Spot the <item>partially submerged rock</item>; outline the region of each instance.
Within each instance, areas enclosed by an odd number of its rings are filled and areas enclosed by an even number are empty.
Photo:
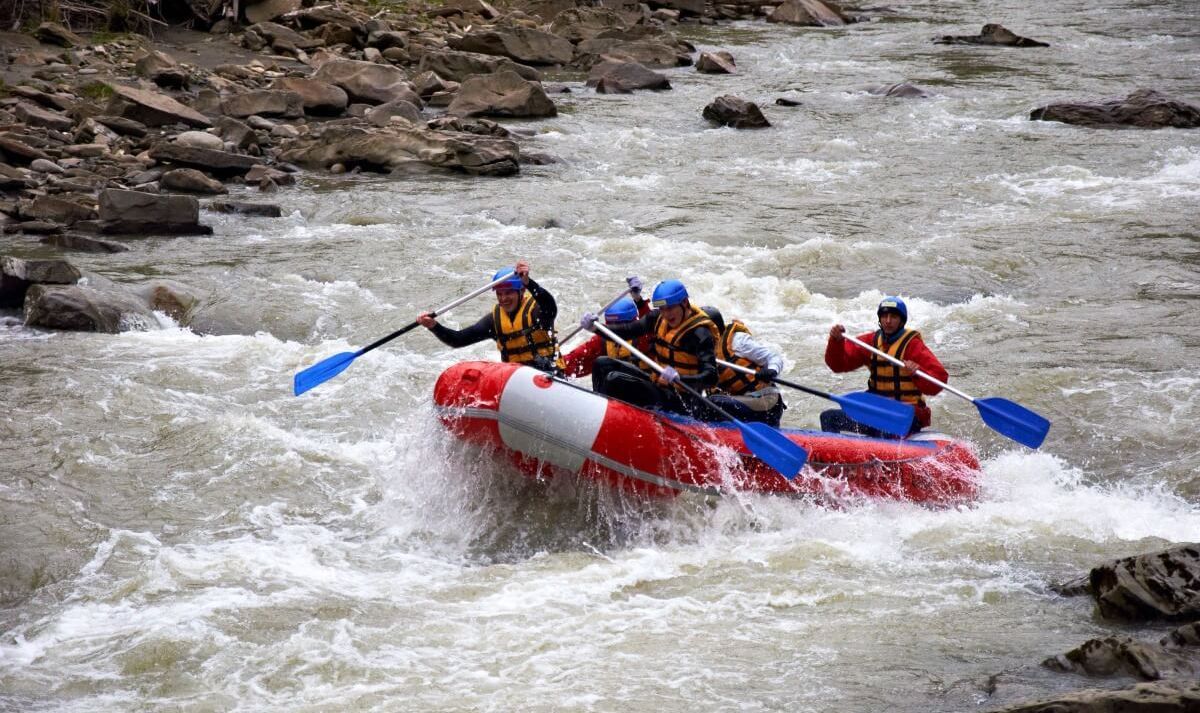
[[[1033,110],[1030,115],[1031,120],[1056,121],[1095,128],[1115,128],[1124,127],[1147,128],[1200,128],[1200,108],[1149,89],[1140,89],[1124,97],[1091,102],[1064,102],[1047,105]]]
[[[312,168],[330,168],[337,164],[347,167],[360,167],[379,171],[396,172],[410,170],[419,165],[458,170],[477,175],[503,176],[516,174],[519,170],[519,152],[516,142],[506,139],[457,133],[447,133],[392,124],[385,128],[371,131],[357,127],[331,127],[285,144],[280,157],[287,161]]]
[[[905,82],[871,88],[869,93],[874,95],[895,98],[927,98],[930,96],[928,92],[912,84]]]
[[[835,3],[818,0],[786,0],[767,16],[767,22],[806,26],[831,27],[843,26],[852,23],[854,19],[842,11]]]
[[[211,234],[211,227],[199,224],[199,203],[194,197],[179,195],[163,195],[116,189],[106,189],[100,193],[100,208],[99,215],[101,232],[108,234],[133,234],[142,235],[165,234]]]
[[[1040,47],[1049,47],[1049,44],[1017,35],[1001,25],[994,23],[984,25],[979,35],[967,36],[956,36],[948,35],[934,39],[934,44],[962,44],[1015,47],[1021,48]]]
[[[596,65],[590,70],[586,83],[596,88],[597,93],[629,93],[635,90],[670,90],[671,85],[667,77],[636,62],[624,62],[609,60]]]
[[[703,109],[703,117],[718,124],[738,129],[755,128],[768,128],[770,124],[756,104],[731,95],[726,95],[717,98]]]
[[[145,329],[155,323],[151,311],[143,302],[132,295],[117,290],[99,289],[82,285],[61,286],[37,284],[28,289],[24,304],[25,325],[63,330],[114,333],[135,329]]]
[[[0,259],[0,307],[20,307],[24,302],[27,291],[35,284],[51,284],[60,285],[73,284],[81,278],[81,272],[70,263],[64,260],[28,260],[3,255]]]
[[[1160,552],[1127,557],[1093,568],[1090,575],[1090,583],[1101,617],[1123,621],[1187,621],[1200,619],[1200,544],[1192,543],[1176,546]]]
[[[714,74],[733,74],[737,73],[736,63],[731,53],[724,51],[716,52],[702,52],[697,61],[695,67],[696,71],[703,73]]]
[[[991,713],[1194,713],[1200,710],[1200,684],[1192,682],[1155,682],[1138,684],[1124,689],[1112,690],[1091,689],[1078,691],[1033,702],[991,711]]]

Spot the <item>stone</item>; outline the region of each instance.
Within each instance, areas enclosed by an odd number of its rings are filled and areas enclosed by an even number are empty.
[[[171,163],[181,166],[201,169],[220,177],[241,176],[254,166],[262,164],[262,159],[221,151],[187,147],[172,143],[160,142],[150,149],[149,156],[156,161],[164,163]]]
[[[935,39],[934,44],[963,44],[997,46],[1018,47],[1018,48],[1049,47],[1050,44],[1019,36],[999,24],[991,23],[984,25],[979,35],[971,36],[943,36]]]
[[[0,135],[0,158],[7,163],[15,165],[31,165],[39,160],[50,162],[50,156],[44,152],[25,143],[10,135]]]
[[[172,57],[160,51],[150,49],[143,53],[135,62],[135,70],[138,75],[148,78],[156,84],[165,88],[185,88],[189,80],[188,72]]]
[[[33,220],[14,223],[4,226],[4,232],[7,234],[15,233],[38,234],[44,234],[59,233],[63,231],[65,226],[56,222],[41,220]]]
[[[1033,110],[1030,115],[1030,120],[1054,121],[1094,128],[1114,128],[1127,127],[1151,129],[1166,128],[1200,128],[1200,108],[1149,89],[1139,89],[1124,97],[1091,102],[1066,102],[1047,105]]]
[[[25,324],[31,326],[72,331],[115,333],[132,329],[144,329],[155,323],[150,310],[139,300],[131,295],[112,289],[102,290],[82,285],[58,286],[37,284],[27,291],[24,304]]]
[[[43,22],[34,31],[34,36],[41,42],[70,48],[83,46],[85,42],[80,36],[68,30],[60,24],[53,22]]]
[[[66,173],[64,169],[56,163],[50,160],[44,158],[40,158],[30,162],[30,169],[37,172],[47,174],[61,174]]]
[[[444,80],[435,73],[430,71],[424,71],[413,76],[410,81],[418,95],[424,100],[426,100],[437,92],[456,91],[460,85],[456,82],[448,82]]]
[[[1160,680],[1166,678],[1190,677],[1194,679],[1200,671],[1200,656],[1193,662],[1180,652],[1167,650],[1163,645],[1138,641],[1128,636],[1110,636],[1104,638],[1092,639],[1066,653],[1044,660],[1043,666],[1061,672],[1076,673],[1094,677],[1117,676],[1130,676],[1143,680]]]
[[[1090,571],[1090,586],[1100,614],[1104,618],[1122,621],[1175,621],[1200,619],[1200,544],[1190,543],[1175,546],[1163,551],[1119,559],[1094,568]]]
[[[803,26],[815,26],[826,27],[843,26],[854,21],[833,3],[820,0],[786,0],[766,17],[768,23],[779,23]]]
[[[94,120],[115,132],[122,135],[138,138],[146,136],[148,132],[148,128],[140,122],[122,117],[116,116],[102,116],[93,117]]]
[[[277,218],[282,216],[282,208],[278,205],[274,204],[227,200],[215,200],[207,206],[211,210],[221,213],[230,213],[251,216]]]
[[[194,193],[214,195],[228,193],[227,189],[219,182],[194,169],[186,168],[177,168],[164,173],[160,182],[160,187],[166,190],[187,193]]]
[[[0,191],[15,191],[35,186],[36,182],[32,177],[17,169],[0,162]]]
[[[258,134],[247,124],[231,117],[218,117],[214,122],[220,139],[224,142],[229,142],[237,149],[245,149],[251,146],[257,146],[259,142]]]
[[[245,7],[246,20],[252,24],[260,23],[273,20],[285,14],[299,10],[302,6],[302,0],[261,0]]]
[[[61,131],[70,131],[75,123],[70,118],[60,113],[23,102],[19,102],[14,109],[14,114],[18,120],[33,126],[41,126]]]
[[[692,61],[687,54],[671,44],[651,39],[643,39],[631,41],[613,38],[598,37],[579,43],[573,65],[586,70],[602,61],[611,58],[637,62],[651,69],[671,68],[691,65]]]
[[[66,260],[29,260],[6,256],[0,256],[0,307],[15,308],[22,306],[28,289],[35,284],[73,284],[81,278],[81,272]]]
[[[659,6],[676,11],[681,14],[695,16],[700,16],[705,15],[705,0],[654,0],[653,5],[657,7]]]
[[[724,126],[729,126],[736,129],[757,128],[768,128],[770,124],[756,104],[731,95],[725,95],[718,98],[704,108],[702,114],[704,118]]]
[[[211,227],[199,224],[199,203],[194,197],[179,195],[162,195],[115,189],[106,189],[100,192],[100,230],[106,234],[211,234]]]
[[[899,83],[873,88],[869,90],[871,94],[893,98],[928,98],[930,95],[925,91],[916,86],[909,83]]]
[[[614,29],[623,30],[629,27],[622,17],[612,9],[603,7],[573,7],[557,14],[549,28],[552,33],[576,44],[585,40],[594,38],[603,32]]]
[[[461,82],[471,75],[496,73],[502,71],[511,71],[530,81],[540,81],[541,73],[536,69],[516,62],[506,57],[499,57],[470,52],[447,50],[426,52],[422,57],[418,67],[419,72],[430,71],[444,79]]]
[[[133,291],[149,309],[165,314],[181,326],[188,323],[199,301],[189,288],[173,280],[156,279],[137,286]]]
[[[120,85],[110,85],[114,93],[105,110],[106,114],[132,119],[147,126],[161,126],[180,123],[195,127],[206,128],[212,124],[203,114],[163,94]]]
[[[570,63],[574,55],[574,48],[571,42],[559,36],[540,30],[517,26],[509,28],[480,29],[469,33],[460,38],[451,38],[448,45],[455,50],[507,57],[517,62],[529,65],[564,65]]]
[[[1200,684],[1193,682],[1160,682],[1140,683],[1130,687],[1116,690],[1087,689],[1076,691],[1037,701],[993,710],[989,713],[1194,713],[1200,710]]]
[[[517,174],[519,170],[519,152],[516,142],[506,139],[457,133],[444,133],[417,127],[408,127],[392,124],[382,129],[367,130],[355,127],[331,127],[321,133],[299,138],[283,147],[280,156],[284,160],[312,168],[332,168],[337,165],[381,171],[399,172],[425,166],[462,171],[474,175],[504,176]]]
[[[95,219],[96,215],[93,209],[68,200],[52,196],[38,196],[26,207],[22,209],[23,217],[50,221],[67,224],[72,224],[79,221]]]
[[[597,93],[629,93],[635,90],[670,90],[671,85],[667,77],[635,62],[606,61],[592,67],[586,81],[588,85],[595,86]]]
[[[325,44],[323,40],[307,37],[285,26],[272,22],[260,22],[247,28],[246,34],[260,37],[268,44],[274,45],[279,44],[285,44],[296,49],[315,49]]]
[[[302,96],[294,91],[260,90],[238,93],[224,99],[221,104],[222,111],[225,115],[240,118],[256,115],[286,118],[298,118],[304,115],[304,105]]]
[[[174,138],[174,142],[179,145],[194,148],[200,148],[216,150],[224,150],[224,143],[219,136],[207,132],[197,131],[186,131],[179,134]]]
[[[280,91],[293,92],[300,95],[304,112],[311,115],[328,116],[337,116],[344,112],[349,102],[348,95],[345,90],[333,84],[313,79],[290,77],[282,77],[273,81],[272,88]]]
[[[775,105],[786,107],[794,107],[801,106],[802,102],[797,99],[789,97],[778,97],[775,101]]]
[[[712,74],[733,74],[737,73],[736,65],[732,54],[726,51],[719,51],[717,52],[702,52],[697,61],[695,67],[697,72]]]
[[[129,247],[121,243],[102,239],[78,233],[68,233],[61,235],[53,235],[42,238],[41,243],[67,250],[94,253],[114,253],[128,251]]]
[[[405,73],[399,69],[391,66],[362,61],[341,59],[326,62],[313,74],[313,79],[338,86],[346,92],[350,101],[374,104],[381,104],[398,99],[402,99],[406,93],[415,95],[407,81]]]
[[[281,186],[286,185],[294,185],[296,181],[294,174],[285,172],[272,167],[264,166],[256,166],[246,173],[243,179],[246,184],[251,185],[260,183],[265,179],[269,179],[277,185]]]
[[[420,110],[410,102],[401,100],[377,106],[367,111],[366,119],[373,124],[379,126],[386,126],[393,117],[399,117],[410,123],[416,124],[422,121]]]
[[[469,77],[464,80],[454,100],[447,109],[447,113],[459,116],[475,116],[479,115],[535,118],[557,116],[557,109],[554,103],[547,95],[539,83],[528,81],[512,71],[502,71],[496,73]]]

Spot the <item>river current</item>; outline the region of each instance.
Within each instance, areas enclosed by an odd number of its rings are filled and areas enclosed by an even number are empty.
[[[832,31],[743,22],[684,33],[702,48],[731,50],[742,73],[732,77],[671,70],[671,92],[597,96],[568,74],[557,119],[509,124],[533,133],[524,148],[562,159],[501,180],[450,175],[310,177],[276,196],[287,216],[274,220],[204,214],[214,237],[138,240],[122,255],[71,254],[74,264],[122,283],[167,276],[194,288],[205,301],[194,324],[107,336],[27,330],[15,312],[0,315],[0,710],[23,711],[727,711],[977,711],[1094,682],[1041,669],[1039,661],[1115,630],[1093,617],[1090,600],[1057,597],[1049,587],[1107,559],[1200,538],[1200,420],[1194,350],[1200,346],[1200,131],[1099,131],[1027,120],[1029,110],[1053,100],[1103,98],[1150,86],[1192,103],[1200,100],[1200,23],[1192,1],[901,2],[875,22]],[[309,395],[291,396],[291,374],[333,353],[363,346],[478,285],[519,257],[560,301],[560,329],[604,302],[634,273],[650,284],[672,276],[786,353],[791,378],[835,393],[862,389],[865,376],[829,374],[821,356],[832,323],[868,330],[881,295],[898,293],[958,387],[975,396],[1005,396],[1055,422],[1044,448],[1032,453],[986,428],[970,404],[944,394],[932,402],[938,427],[975,443],[985,466],[979,502],[950,510],[875,501],[837,507],[751,496],[645,504],[577,485],[539,486],[454,444],[433,419],[429,397],[439,371],[462,358],[495,358],[488,344],[452,353],[421,329],[369,355]],[[715,128],[699,117],[703,105],[724,93],[760,102],[773,126],[757,132]],[[975,33],[987,21],[1052,44],[1047,50],[933,46],[933,36]],[[825,402],[793,394],[784,423],[812,427]],[[884,99],[868,87],[910,80],[935,94],[930,99]],[[444,317],[459,327],[489,308],[484,297]],[[36,245],[3,237],[6,254],[49,255]],[[774,106],[786,94],[803,106]]]

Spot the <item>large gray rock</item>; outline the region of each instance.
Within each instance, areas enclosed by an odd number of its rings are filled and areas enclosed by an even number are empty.
[[[1043,665],[1053,670],[1097,677],[1118,676],[1129,676],[1143,680],[1156,680],[1186,677],[1195,679],[1200,670],[1200,650],[1193,644],[1166,646],[1171,640],[1171,635],[1157,643],[1139,641],[1127,636],[1110,636],[1089,640],[1075,649],[1043,661]],[[1194,623],[1187,632],[1177,634],[1181,640],[1194,631]],[[1175,632],[1185,631],[1183,626]]]
[[[1102,617],[1123,621],[1144,621],[1148,620],[1187,621],[1200,619],[1200,544],[1192,543],[1175,546],[1164,551],[1119,559],[1092,569],[1090,575],[1090,586]]]
[[[273,90],[259,90],[234,94],[222,100],[221,107],[224,114],[237,118],[243,118],[255,115],[267,117],[298,118],[304,115],[304,99],[298,92]]]
[[[628,26],[620,14],[610,8],[598,7],[573,7],[557,14],[550,26],[550,31],[574,43],[593,38],[608,30],[625,30]]]
[[[635,90],[670,90],[671,85],[667,77],[635,62],[626,62],[606,61],[594,66],[589,73],[586,83],[596,88],[597,93],[629,93]]]
[[[616,38],[597,37],[579,43],[573,65],[582,69],[588,69],[608,57],[618,58],[639,63],[651,69],[671,68],[681,66],[688,66],[692,64],[690,56],[675,45],[652,39],[628,40]]]
[[[824,27],[843,26],[854,21],[835,4],[818,0],[787,0],[779,6],[767,17],[767,22],[806,26],[820,26]]]
[[[3,255],[0,259],[0,307],[11,308],[22,306],[27,291],[33,284],[73,284],[81,278],[81,272],[68,262],[63,260],[27,260]]]
[[[151,310],[140,300],[134,296],[115,289],[99,289],[80,285],[58,286],[37,284],[29,288],[24,302],[25,325],[54,329],[110,333],[147,328],[155,323]]]
[[[335,116],[342,114],[348,105],[349,101],[348,95],[345,90],[331,83],[312,79],[293,77],[284,77],[275,80],[272,85],[273,89],[288,92],[294,92],[300,95],[305,113],[314,115]]]
[[[494,73],[502,71],[513,71],[526,80],[541,81],[541,73],[536,69],[513,61],[505,57],[499,57],[477,53],[448,50],[439,50],[425,53],[421,59],[418,71],[431,71],[444,79],[460,82],[472,75]]]
[[[106,189],[100,193],[100,231],[107,234],[211,234],[211,227],[199,224],[199,203],[194,197],[179,195],[164,195],[114,189]]]
[[[282,148],[281,158],[286,161],[311,168],[329,168],[335,164],[384,171],[401,172],[427,166],[463,171],[475,175],[503,176],[516,174],[519,170],[519,149],[514,141],[486,136],[439,132],[421,128],[399,126],[394,124],[382,129],[367,130],[354,127],[331,127],[287,143]]]
[[[75,123],[69,117],[61,113],[23,102],[18,102],[14,110],[14,114],[18,120],[30,125],[45,127],[61,131],[70,131]]]
[[[22,217],[40,220],[45,220],[67,224],[72,224],[81,221],[94,219],[95,215],[93,210],[76,202],[52,196],[38,196],[27,206],[21,209]]]
[[[483,29],[471,32],[460,38],[454,38],[449,41],[450,47],[456,50],[507,57],[518,62],[531,65],[564,65],[570,62],[574,55],[574,48],[570,41],[556,35],[526,27],[517,26],[509,28]]]
[[[705,107],[702,114],[704,118],[719,124],[737,129],[756,128],[765,128],[771,126],[756,104],[731,95],[725,95],[718,98]]]
[[[1200,684],[1192,682],[1155,682],[1137,684],[1127,688],[1115,690],[1087,689],[1028,703],[991,711],[991,713],[1200,713]]]
[[[546,94],[540,83],[529,81],[510,71],[503,71],[498,73],[468,77],[462,84],[454,100],[447,109],[448,114],[460,116],[501,116],[535,118],[556,116],[557,112],[555,104]]]
[[[984,25],[979,35],[971,36],[943,36],[935,39],[934,44],[964,44],[1013,47],[1023,48],[1038,47],[1049,47],[1050,44],[1019,36],[998,24],[990,23]]]
[[[105,110],[106,114],[126,118],[148,126],[160,126],[181,123],[197,127],[206,128],[212,124],[204,115],[185,105],[163,94],[112,83],[111,87],[114,93]]]
[[[404,72],[392,66],[354,60],[339,59],[325,62],[311,78],[337,86],[346,92],[350,101],[374,104],[380,104],[403,98],[404,93],[413,91],[407,80]]]
[[[1117,98],[1093,102],[1070,102],[1050,104],[1033,110],[1029,116],[1033,120],[1056,121],[1095,128],[1115,128],[1124,127],[1147,128],[1200,128],[1200,108],[1172,98],[1153,90],[1140,89],[1123,98]]]
[[[175,143],[161,142],[150,149],[149,157],[161,163],[170,163],[186,167],[197,168],[221,177],[242,176],[251,168],[263,163],[262,159],[221,151],[183,146]]]

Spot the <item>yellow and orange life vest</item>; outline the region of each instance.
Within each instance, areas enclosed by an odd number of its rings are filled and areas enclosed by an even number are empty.
[[[551,331],[536,324],[531,314],[537,302],[526,292],[515,314],[511,317],[497,304],[493,310],[493,326],[496,337],[496,343],[502,362],[528,363],[539,357],[544,357],[552,360],[563,369],[562,361],[558,354],[557,343]]]
[[[870,372],[867,391],[925,408],[923,396],[917,387],[913,375],[906,370],[896,366],[876,355],[872,355],[868,365]],[[882,331],[877,329],[874,338],[874,346],[897,359],[904,361],[906,349],[913,340],[921,338],[917,330],[904,330],[901,335],[889,345],[885,343]]]

